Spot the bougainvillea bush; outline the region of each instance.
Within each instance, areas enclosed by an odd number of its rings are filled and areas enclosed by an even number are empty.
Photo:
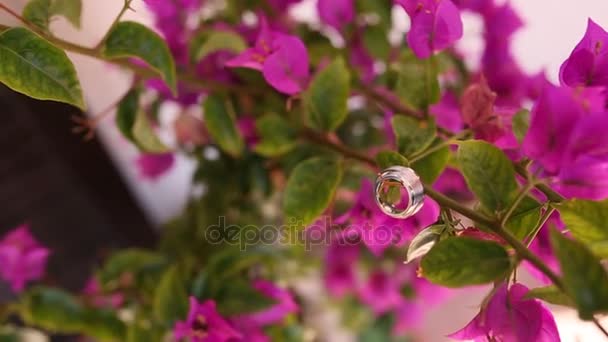
[[[330,341],[332,328],[322,327],[313,319],[327,309],[338,313],[338,326],[362,341],[421,340],[420,323],[426,311],[450,296],[451,288],[472,287],[487,292],[475,318],[448,338],[481,341],[560,341],[548,303],[576,308],[581,319],[592,321],[606,334],[597,319],[608,310],[608,275],[600,261],[608,256],[608,111],[608,32],[589,18],[587,30],[559,71],[559,84],[549,83],[544,74],[528,75],[520,69],[510,50],[512,35],[524,24],[508,3],[489,0],[315,0],[318,23],[305,23],[294,19],[300,0],[127,0],[108,32],[96,46],[80,46],[55,35],[48,23],[60,16],[80,28],[81,3],[77,0],[30,0],[21,14],[0,2],[0,9],[19,20],[20,27],[0,27],[0,82],[35,99],[61,101],[86,110],[77,74],[65,51],[101,60],[132,73],[132,87],[117,104],[113,122],[124,138],[142,153],[133,165],[148,182],[163,176],[173,166],[176,153],[197,161],[190,201],[183,213],[166,224],[156,250],[118,249],[99,266],[81,292],[73,294],[45,283],[45,263],[54,254],[33,236],[26,225],[17,227],[0,240],[0,277],[9,284],[17,299],[0,306],[7,340],[23,326],[102,341]],[[422,210],[404,220],[389,216],[375,203],[374,180],[379,171],[392,166],[408,166],[420,177],[425,195]],[[477,64],[465,59],[457,44],[463,35],[462,15],[467,12],[482,19],[484,48]],[[182,108],[173,125],[174,145],[159,138],[159,108],[168,101]],[[121,19],[133,1],[144,1],[154,18],[154,28]],[[395,35],[392,11],[407,14],[410,24],[406,34]],[[526,268],[543,286],[531,289],[518,282],[517,271]],[[397,205],[404,194],[397,188],[389,188],[382,198]],[[79,124],[93,132],[101,119],[113,120],[104,113]]]

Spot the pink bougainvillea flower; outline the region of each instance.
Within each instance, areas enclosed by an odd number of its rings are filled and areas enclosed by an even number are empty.
[[[456,97],[452,92],[446,91],[442,96],[439,102],[430,106],[429,111],[435,117],[437,125],[454,133],[458,132],[463,129],[464,125],[460,110],[460,106]]]
[[[83,290],[82,289],[82,294],[86,296],[88,300],[93,306],[102,308],[105,307],[117,309],[123,304],[124,300],[124,296],[120,293],[105,294],[103,291],[99,282],[95,277],[91,277],[87,282]]]
[[[525,295],[529,290],[525,286],[515,283],[508,289],[504,284],[499,287],[484,309],[469,323],[462,329],[448,336],[457,340],[494,341],[519,341],[554,342],[560,340],[556,325],[551,312],[536,299],[524,299]]]
[[[301,2],[301,0],[268,0],[268,2],[273,9],[279,13],[287,11],[288,8],[292,5]]]
[[[523,147],[525,154],[541,164],[545,170],[551,173],[557,172],[561,168],[562,158],[565,154],[569,139],[576,124],[582,117],[584,113],[581,107],[577,102],[572,91],[568,88],[558,87],[548,84],[535,104],[531,113],[530,127],[523,142]]]
[[[530,77],[524,73],[511,52],[511,43],[513,34],[523,26],[523,22],[508,2],[498,6],[494,5],[484,6],[481,12],[484,23],[484,33],[485,47],[481,62],[481,71],[486,78],[491,89],[498,94],[497,104],[501,106],[510,106],[519,107],[524,99],[535,94],[533,90],[539,79],[538,75]]]
[[[567,60],[562,65],[560,69],[560,79],[561,83],[572,87],[581,86],[608,86],[608,32],[589,18],[586,32],[582,39],[576,46]]]
[[[284,320],[286,316],[292,313],[296,313],[300,308],[289,291],[280,287],[269,281],[260,279],[253,282],[253,287],[265,296],[277,301],[277,303],[266,309],[253,313],[240,316],[238,319],[245,320],[259,326],[264,326],[278,323]]]
[[[396,3],[402,6],[408,14],[411,20],[411,28],[407,36],[408,45],[418,58],[428,58],[435,52],[449,47],[455,42],[461,38],[463,34],[463,25],[459,10],[451,0],[397,0]]]
[[[377,269],[370,274],[366,283],[358,289],[357,293],[360,300],[366,305],[371,308],[376,315],[380,315],[396,308],[402,303],[403,299],[401,295],[401,291],[400,285],[396,278],[386,272]]]
[[[155,24],[156,28],[162,33],[172,53],[177,64],[184,65],[188,63],[188,45],[192,30],[188,27],[187,23],[190,13],[193,13],[202,6],[203,0],[144,0],[148,8],[154,14]]]
[[[243,336],[237,331],[217,312],[214,300],[208,300],[201,304],[194,297],[190,297],[190,309],[186,320],[177,322],[174,327],[173,334],[176,340],[186,339],[191,342],[224,342],[231,341],[235,339],[241,339]]]
[[[436,190],[441,192],[447,195],[452,198],[463,201],[470,201],[474,199],[474,196],[470,190],[469,190],[465,180],[461,173],[455,169],[451,168],[446,168],[439,177],[433,185]]]
[[[32,235],[27,224],[24,224],[6,234],[0,242],[0,277],[9,283],[13,291],[18,293],[23,291],[27,282],[40,279],[44,274],[49,254],[49,250],[41,245]]]
[[[236,57],[226,62],[225,66],[232,67],[240,67],[254,69],[262,72],[264,77],[269,84],[277,90],[288,95],[293,95],[301,92],[307,84],[309,76],[309,64],[308,53],[306,47],[300,38],[275,31],[270,30],[267,22],[264,17],[260,17],[261,27],[255,46],[246,50]]]
[[[360,247],[356,244],[345,241],[340,241],[336,240],[331,243],[328,248],[325,257],[324,283],[327,289],[332,296],[341,297],[353,290],[356,286],[357,281],[355,273],[356,265],[360,252]]]
[[[149,154],[144,153],[139,156],[136,160],[136,164],[139,172],[140,177],[144,179],[155,180],[157,179],[171,168],[174,164],[175,158],[173,153]]]
[[[608,198],[608,162],[604,161],[599,161],[592,158],[585,157],[581,157],[567,167],[562,168],[558,176],[555,180],[554,189],[563,195],[568,198],[579,198],[593,200],[602,200]]]
[[[299,308],[292,295],[289,291],[280,287],[269,281],[260,279],[253,282],[254,288],[264,295],[276,301],[276,303],[270,307],[257,312],[239,315],[231,318],[231,322],[246,336],[246,341],[261,342],[266,342],[272,340],[263,332],[263,327],[274,324],[280,323],[290,314],[298,312]]]
[[[605,112],[605,94],[596,88],[579,89],[546,85],[539,99],[532,110],[530,127],[523,143],[523,150],[526,155],[536,161],[551,181],[553,187],[564,196],[596,200],[604,199],[608,197],[608,138],[602,132],[601,128],[608,124],[608,117]]]
[[[351,44],[350,55],[350,62],[359,72],[360,77],[363,82],[367,83],[371,83],[376,76],[375,65],[374,66],[375,61],[363,43],[362,33],[357,32]]]
[[[497,95],[489,87],[484,77],[482,77],[479,81],[472,84],[467,87],[464,92],[461,99],[461,106],[463,121],[468,125],[473,128],[487,124],[491,120],[494,113],[494,106]]]
[[[345,26],[353,21],[355,17],[355,7],[354,0],[317,0],[317,11],[322,22],[340,31]]]
[[[435,222],[439,215],[439,206],[432,200],[426,197],[424,205],[420,211],[415,215],[405,220],[401,220],[390,217],[382,212],[375,202],[373,195],[373,188],[372,184],[369,180],[364,179],[354,204],[348,212],[335,219],[335,224],[345,224],[346,228],[344,232],[348,237],[358,236],[374,255],[381,255],[385,249],[392,245],[396,245],[400,246],[410,239],[420,230]]]

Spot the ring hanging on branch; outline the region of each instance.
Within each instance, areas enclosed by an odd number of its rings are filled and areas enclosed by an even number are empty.
[[[393,166],[382,171],[377,177],[374,189],[376,202],[383,212],[391,217],[403,219],[413,216],[422,208],[424,199],[424,189],[419,177],[413,169],[401,166]]]

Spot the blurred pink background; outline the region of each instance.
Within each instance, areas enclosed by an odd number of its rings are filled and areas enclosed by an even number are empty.
[[[580,0],[576,1],[558,0],[511,0],[513,5],[527,24],[515,37],[513,49],[524,70],[533,73],[544,69],[548,78],[556,83],[559,66],[583,35],[589,16],[604,27],[608,27],[608,0]],[[184,157],[178,158],[177,167],[168,175],[155,182],[143,182],[138,179],[132,164],[137,152],[120,137],[110,119],[103,125],[100,135],[135,195],[151,220],[159,224],[181,211],[190,191],[189,182],[194,165]],[[89,58],[72,54],[72,58],[76,65],[88,104],[89,112],[93,114],[103,110],[122,96],[129,85],[129,75],[115,68]],[[447,303],[432,310],[424,325],[425,341],[447,341],[445,335],[461,327],[476,314],[478,305],[485,291],[471,290],[458,290]],[[102,37],[122,5],[123,0],[84,0],[83,27],[79,32],[61,19],[52,24],[52,29],[57,35],[84,45],[94,45]],[[555,307],[555,315],[563,341],[598,341],[602,336],[592,324],[579,321],[574,311]],[[468,57],[468,62],[474,65],[481,48],[480,21],[472,15],[465,15],[465,37],[459,46]],[[314,0],[305,0],[293,10],[295,16],[303,20],[315,22]],[[136,12],[129,12],[124,18],[149,23],[150,19],[142,0],[134,0],[132,6]],[[395,11],[394,15],[399,31],[404,33],[409,25],[407,16],[402,11]],[[162,121],[169,125],[178,109],[166,104],[162,111]],[[19,11],[27,1],[23,0],[2,0],[14,9]],[[11,22],[11,19],[0,13],[1,22]],[[172,136],[166,135],[164,139],[170,143]]]

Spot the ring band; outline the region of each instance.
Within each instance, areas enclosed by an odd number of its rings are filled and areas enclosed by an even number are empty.
[[[375,185],[375,199],[377,204],[384,213],[392,217],[403,219],[413,216],[422,208],[424,199],[424,189],[419,177],[411,168],[400,166],[393,166],[382,171],[377,177]],[[397,184],[406,190],[408,199],[406,208],[402,209],[398,208],[395,204],[385,200],[384,188],[389,187]]]

